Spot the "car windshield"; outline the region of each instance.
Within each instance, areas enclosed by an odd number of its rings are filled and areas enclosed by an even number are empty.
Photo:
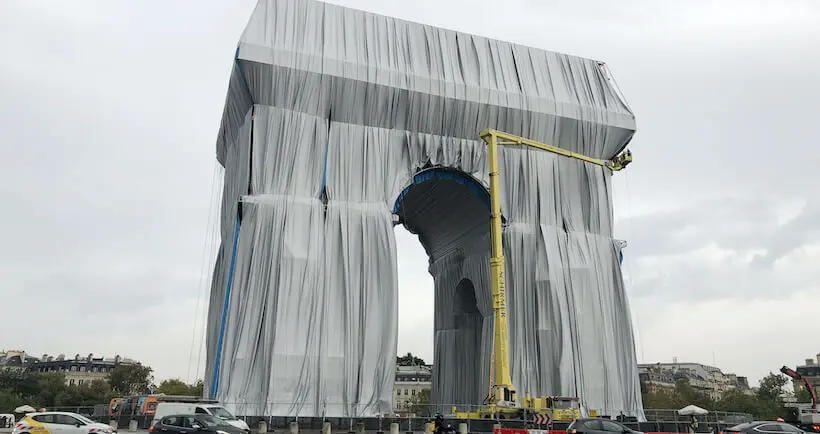
[[[82,415],[78,414],[74,414],[73,416],[78,419],[87,424],[92,424],[97,423],[92,420]]]
[[[744,423],[729,428],[725,431],[740,432],[747,430],[752,427],[752,424],[748,423]]]
[[[215,416],[223,420],[235,420],[236,418],[229,412],[225,408],[221,407],[208,407],[208,410]]]
[[[196,419],[205,425],[205,426],[210,427],[214,427],[225,426],[226,424],[224,421],[216,417],[209,415],[198,415]]]

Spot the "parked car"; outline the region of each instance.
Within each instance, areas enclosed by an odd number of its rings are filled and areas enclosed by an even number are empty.
[[[200,414],[213,416],[245,432],[249,432],[250,430],[247,424],[242,420],[237,418],[221,405],[209,403],[193,403],[171,402],[159,402],[154,412],[152,425],[161,419],[168,415],[191,414]]]
[[[615,433],[620,434],[645,434],[641,432],[633,430],[619,423],[609,419],[597,418],[581,418],[575,420],[568,426],[567,431],[568,434],[611,434]]]
[[[188,414],[186,415],[171,415],[163,417],[150,427],[149,430],[152,434],[204,434],[208,433],[217,434],[245,434],[248,432],[232,425],[221,419],[214,416],[202,414]]]
[[[805,434],[804,431],[790,424],[782,422],[756,421],[757,422],[744,423],[725,429],[723,434]]]
[[[79,414],[67,412],[37,412],[28,414],[16,423],[12,432],[14,434],[115,434],[117,430],[106,424],[96,422],[86,417]]]

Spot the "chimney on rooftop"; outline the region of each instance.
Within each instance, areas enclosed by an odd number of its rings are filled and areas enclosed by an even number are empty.
[[[820,354],[819,352],[816,356],[817,362],[820,363]]]
[[[808,358],[806,359],[805,360],[805,365],[810,366],[814,364],[814,359]]]

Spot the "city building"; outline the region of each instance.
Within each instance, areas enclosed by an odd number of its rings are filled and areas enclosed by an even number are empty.
[[[117,355],[111,358],[95,357],[91,353],[83,357],[77,354],[72,358],[68,358],[63,354],[52,356],[45,354],[38,358],[29,355],[24,351],[14,350],[0,352],[0,367],[38,372],[60,372],[65,375],[67,385],[78,385],[90,383],[95,380],[106,380],[109,373],[118,365],[140,364],[136,361]]]
[[[796,366],[795,371],[806,378],[816,392],[820,386],[820,353],[818,353],[814,359],[809,358],[805,359],[805,364]],[[793,386],[795,395],[806,387],[805,386],[802,380],[792,379]]]
[[[685,380],[695,389],[715,400],[719,399],[727,392],[731,390],[740,390],[746,393],[752,393],[747,378],[731,373],[724,373],[719,368],[702,364],[685,362],[681,364],[675,360],[671,363],[639,364],[639,377],[644,386],[653,389],[674,389],[677,382]]]
[[[412,412],[412,405],[425,390],[430,391],[432,378],[432,365],[422,365],[420,366],[397,366],[394,385],[393,404],[393,411],[397,414],[407,414]]]
[[[8,350],[6,351],[0,351],[0,369],[7,369],[22,370],[30,363],[37,360],[36,357],[28,356],[25,351],[19,350]]]

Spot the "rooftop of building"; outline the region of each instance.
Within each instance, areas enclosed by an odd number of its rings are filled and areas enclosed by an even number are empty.
[[[685,377],[708,381],[712,375],[722,376],[727,379],[740,385],[748,385],[747,377],[731,373],[724,372],[719,368],[712,366],[694,362],[674,362],[643,363],[638,365],[640,373],[650,373],[660,371],[671,372],[675,373],[669,377],[675,380],[682,379]]]
[[[124,358],[119,355],[111,357],[106,357],[102,356],[96,357],[91,353],[82,356],[78,353],[71,357],[68,357],[64,354],[59,354],[55,356],[44,354],[38,357],[32,355],[20,350],[8,350],[4,351],[0,351],[0,365],[11,366],[25,366],[49,364],[81,363],[104,364],[133,364],[140,363],[135,360],[128,358]]]

